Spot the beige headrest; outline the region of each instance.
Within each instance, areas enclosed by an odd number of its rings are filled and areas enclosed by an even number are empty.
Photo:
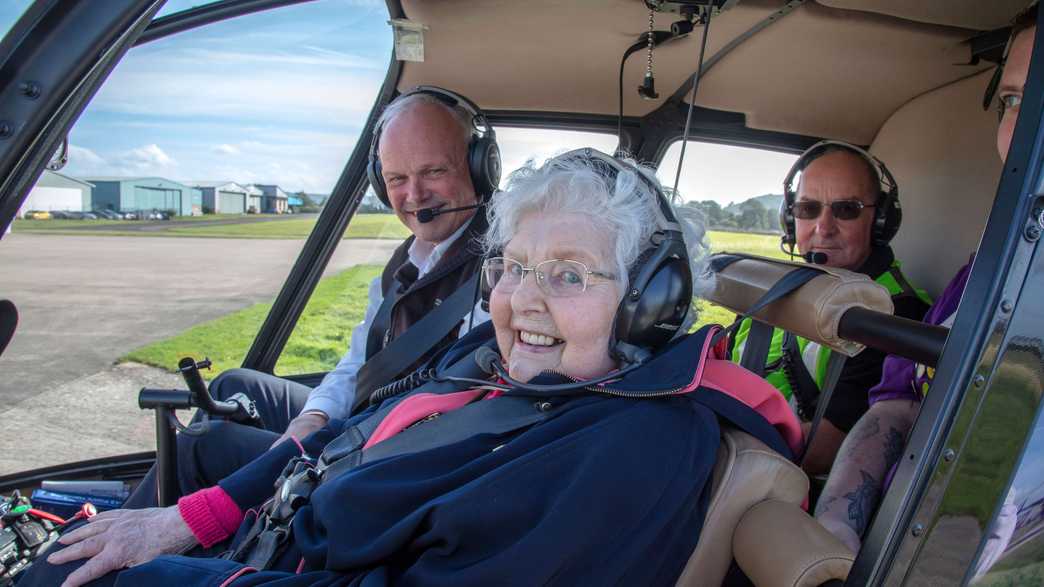
[[[889,291],[865,275],[841,269],[815,265],[822,273],[789,295],[759,311],[755,317],[764,322],[821,344],[851,357],[863,351],[864,345],[844,340],[838,336],[838,325],[843,314],[851,308],[860,307],[889,314],[893,314],[894,308]],[[707,279],[712,281],[710,289],[703,297],[707,300],[739,314],[744,314],[782,277],[796,268],[811,266],[804,263],[789,262],[745,254],[720,253],[711,257],[709,266],[713,266],[715,258],[726,255],[743,257],[717,272],[708,269]]]
[[[733,551],[737,563],[754,584],[760,587],[817,587],[830,580],[846,580],[856,556],[844,544],[799,507],[791,503],[771,500],[759,503],[744,514],[733,536]]]

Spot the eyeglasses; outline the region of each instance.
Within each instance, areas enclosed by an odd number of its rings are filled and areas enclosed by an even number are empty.
[[[498,289],[504,293],[511,293],[521,284],[527,271],[535,274],[538,287],[546,294],[553,297],[568,297],[578,295],[586,291],[590,275],[611,280],[616,278],[614,274],[590,270],[584,263],[575,260],[553,259],[544,261],[532,267],[526,267],[518,261],[504,257],[494,257],[486,260],[483,265],[483,274],[490,289]]]
[[[874,208],[874,204],[866,204],[858,200],[838,200],[830,203],[829,207],[834,218],[840,220],[853,220],[859,217],[864,208]],[[801,200],[790,205],[790,209],[795,218],[806,220],[812,220],[819,217],[824,207],[824,203],[814,200]]]

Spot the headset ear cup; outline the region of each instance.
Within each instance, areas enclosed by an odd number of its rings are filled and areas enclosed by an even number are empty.
[[[873,240],[875,245],[882,246],[888,245],[898,232],[901,226],[902,218],[902,214],[901,205],[895,191],[888,193],[882,200],[882,204],[875,214],[875,222]]]
[[[473,139],[469,145],[468,161],[470,175],[476,194],[482,198],[489,196],[498,188],[501,174],[501,161],[499,148],[494,135],[490,134],[489,136],[477,137]]]
[[[790,207],[795,197],[790,193],[786,193],[780,203],[779,214],[779,219],[780,227],[783,232],[782,240],[783,244],[792,246],[796,244],[796,229],[794,217]]]
[[[371,150],[367,166],[367,174],[370,185],[377,197],[387,208],[392,208],[384,184],[379,157]]]
[[[614,325],[614,342],[622,342],[636,347],[654,350],[663,346],[672,339],[684,322],[692,302],[692,277],[683,242],[671,239],[661,245],[645,250],[634,265],[628,290],[621,301]]]

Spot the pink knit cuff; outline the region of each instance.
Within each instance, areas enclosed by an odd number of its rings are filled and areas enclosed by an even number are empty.
[[[178,502],[179,513],[189,528],[202,546],[208,548],[226,539],[237,530],[244,517],[243,512],[220,486],[214,486],[180,498]]]

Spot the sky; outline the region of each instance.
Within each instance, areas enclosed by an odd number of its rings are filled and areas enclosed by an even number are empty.
[[[70,133],[70,158],[63,172],[76,177],[107,176],[158,176],[179,181],[235,181],[241,183],[275,183],[291,192],[330,193],[362,129],[390,60],[392,39],[384,0],[318,0],[224,21],[131,49],[96,95]],[[795,157],[750,149],[690,143],[679,188],[684,199],[714,199],[723,205],[766,193],[780,193],[782,179]],[[533,158],[538,161],[573,147],[590,146],[611,152],[617,143],[612,135],[506,128],[497,130],[506,172]],[[5,0],[0,3],[0,30],[8,30],[30,1]],[[673,186],[678,143],[668,153],[661,167],[661,179]],[[171,0],[158,14],[163,15],[204,3],[197,0]]]

